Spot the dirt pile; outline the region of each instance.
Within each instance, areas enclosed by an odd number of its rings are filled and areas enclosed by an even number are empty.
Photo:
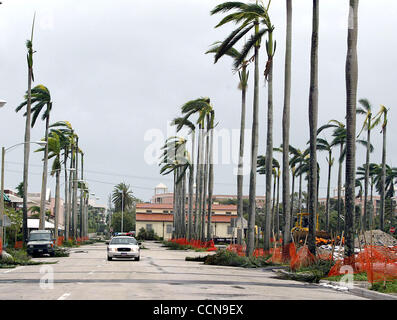
[[[362,234],[357,238],[355,240],[355,247],[357,248],[361,246],[362,249],[365,245],[385,246],[387,247],[392,246],[396,246],[397,244],[397,240],[392,236],[380,230],[373,230],[371,231],[366,231],[363,236],[363,234]],[[372,235],[372,242],[371,239],[371,233]]]

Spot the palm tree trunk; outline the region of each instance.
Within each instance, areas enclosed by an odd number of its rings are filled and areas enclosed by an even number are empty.
[[[268,76],[268,92],[267,115],[267,126],[266,149],[265,169],[266,175],[266,185],[265,212],[265,216],[267,227],[265,231],[265,236],[264,249],[269,251],[270,247],[270,215],[271,209],[270,205],[271,191],[272,167],[273,155],[273,63],[271,60],[269,69],[270,68]],[[273,54],[273,32],[269,32],[269,38],[268,42],[269,46],[268,51],[268,56]]]
[[[210,126],[210,136],[209,157],[209,171],[208,192],[208,203],[207,234],[207,241],[210,241],[212,238],[211,226],[212,208],[213,185],[213,179],[214,175],[213,168],[213,129],[214,115],[212,111],[211,115]]]
[[[295,173],[296,172],[292,171],[292,193],[291,197],[290,214],[290,225],[288,230],[289,234],[292,227],[293,227],[293,223],[294,211],[293,212],[294,204],[294,199],[295,181]],[[292,234],[288,235],[291,236],[291,235]],[[284,237],[285,239],[285,234]],[[287,229],[287,226],[286,227]]]
[[[194,220],[194,236],[197,240],[199,237],[200,213],[201,209],[200,205],[201,201],[201,169],[201,165],[200,161],[201,157],[201,150],[200,152],[202,136],[201,123],[199,126],[198,140],[197,149],[197,156],[196,183],[195,201]]]
[[[191,135],[192,139],[192,158],[191,156],[192,161],[189,170],[189,192],[188,190],[189,195],[188,206],[189,206],[188,211],[188,239],[191,240],[193,236],[193,226],[192,215],[193,211],[194,191],[194,171],[195,141],[195,131],[192,131]]]
[[[73,238],[76,239],[77,237],[77,190],[78,170],[78,137],[76,137],[75,154],[75,170],[73,173],[73,214]]]
[[[80,214],[80,237],[82,238],[84,235],[84,226],[83,207],[83,189],[81,184],[80,193],[80,204],[79,208]],[[83,169],[83,164],[84,160],[83,159],[84,155],[82,152],[81,157],[81,180],[85,179],[84,178]]]
[[[251,141],[251,163],[250,174],[249,197],[248,227],[246,254],[247,256],[251,256],[254,250],[254,232],[255,222],[256,200],[256,178],[258,146],[258,115],[259,93],[259,47],[256,43],[254,51],[254,65],[255,63],[254,72],[254,88],[253,109]],[[256,22],[255,29],[255,33],[258,33],[259,29],[258,22]]]
[[[345,206],[346,210],[345,217],[345,255],[349,257],[354,255],[354,232],[353,219],[355,208],[355,181],[356,159],[355,155],[356,129],[356,114],[357,92],[358,71],[357,52],[358,18],[358,0],[350,0],[350,7],[348,29],[348,46],[346,62],[346,92],[347,96],[346,101],[346,128],[347,132],[346,143],[346,177]]]
[[[237,235],[237,242],[240,246],[242,243],[243,234],[242,229],[243,207],[243,175],[244,171],[243,168],[244,162],[243,164],[244,156],[244,142],[245,124],[246,102],[246,86],[247,85],[243,84],[242,89],[242,100],[241,111],[240,134],[239,157],[238,167],[237,182],[237,213],[239,224],[238,222]],[[244,65],[242,71],[242,79],[246,79],[246,65]]]
[[[60,200],[60,167],[56,172],[56,182],[55,199],[54,226],[54,233],[55,243],[57,246],[58,240],[58,228],[59,222]]]
[[[310,137],[309,182],[309,195],[308,193],[309,201],[309,224],[308,243],[308,247],[311,253],[315,254],[316,250],[315,231],[316,227],[317,201],[317,182],[318,178],[317,165],[317,131],[318,109],[318,40],[319,18],[319,0],[313,0],[313,14],[312,33],[311,56],[311,62],[309,104],[309,115]]]
[[[200,188],[199,193],[199,223],[197,231],[198,239],[203,240],[201,231],[203,227],[202,225],[203,217],[203,194],[204,188],[203,190],[204,180],[204,168],[203,164],[204,148],[204,136],[203,131],[204,129],[202,125],[200,125],[200,130],[201,134],[200,138],[200,156],[199,163],[198,165],[200,169],[199,180],[199,184]]]
[[[279,209],[279,185],[280,177],[281,176],[277,175],[277,189],[276,206],[275,212],[276,222],[276,227],[275,225],[276,233],[276,237],[277,241],[279,239],[280,229]]]
[[[328,171],[327,188],[326,208],[326,213],[325,211],[326,217],[326,231],[329,232],[329,226],[330,210],[329,206],[330,200],[330,195],[331,179],[332,161],[332,151],[329,151]]]
[[[369,117],[368,119],[367,142],[366,151],[366,165],[365,172],[364,193],[364,211],[363,222],[362,224],[364,228],[366,231],[368,226],[371,227],[369,222],[368,203],[368,195],[369,175],[370,154],[370,129],[371,121]]]
[[[209,126],[208,115],[207,118],[207,126],[205,147],[205,151],[204,158],[205,156],[204,165],[204,175],[203,196],[203,200],[202,215],[201,234],[201,238],[204,242],[205,236],[206,216],[207,193],[208,178],[209,168],[208,164],[209,148]]]
[[[176,180],[177,174],[176,170],[174,170],[173,185],[173,225],[172,238],[176,238],[176,234],[177,216],[177,189]]]
[[[277,183],[276,174],[274,174],[273,177],[273,192],[272,203],[271,220],[271,234],[274,234],[275,230],[275,210],[276,192],[276,187]]]
[[[65,148],[64,153],[64,174],[65,186],[65,190],[64,215],[64,240],[68,241],[69,237],[70,215],[69,214],[69,200],[70,202],[68,195],[68,182],[67,163],[67,156],[68,152]]]
[[[298,209],[299,213],[302,212],[302,178],[303,174],[302,171],[299,175],[299,194],[298,199],[299,197],[298,202]],[[301,164],[299,165],[302,165],[302,161]]]
[[[287,20],[286,35],[285,70],[284,83],[284,100],[283,119],[282,123],[283,129],[283,150],[282,183],[282,199],[283,207],[284,225],[283,246],[287,245],[291,240],[291,232],[290,234],[292,214],[290,208],[289,179],[289,148],[290,114],[291,81],[291,74],[292,28],[292,0],[286,0],[286,10],[287,14],[286,19]]]
[[[386,124],[384,123],[382,130],[383,134],[383,138],[382,157],[382,170],[381,181],[381,185],[380,196],[381,194],[380,201],[380,228],[383,232],[384,230],[385,200],[385,188],[386,168]],[[392,215],[392,220],[393,218],[393,213]],[[392,209],[392,213],[394,212]]]
[[[29,145],[30,139],[30,132],[31,110],[31,92],[32,76],[33,70],[29,66],[28,73],[28,93],[26,111],[25,136],[24,143],[25,141],[24,148],[24,158],[23,181],[23,227],[22,225],[23,231],[23,237],[24,245],[26,245],[28,238],[28,227],[27,222],[28,216],[27,212],[28,212],[27,204],[28,194],[28,169],[29,165],[30,143]]]
[[[337,203],[338,211],[337,230],[337,234],[340,234],[341,232],[340,222],[341,218],[342,206],[341,199],[342,179],[342,165],[343,163],[341,157],[343,150],[343,144],[340,145],[340,149],[339,162],[338,160],[339,165],[338,172],[338,185],[337,189],[338,205]]]
[[[45,132],[45,140],[46,144],[44,148],[43,170],[42,181],[41,191],[40,208],[40,222],[39,229],[44,231],[45,227],[45,222],[46,212],[45,208],[46,196],[47,183],[48,161],[48,133],[49,129],[50,107],[51,107],[50,103],[47,103],[46,119]]]
[[[71,152],[70,168],[71,170],[69,176],[69,204],[68,209],[69,221],[69,236],[73,238],[73,218],[72,211],[73,205],[72,186],[74,174],[73,170],[75,166],[74,145],[74,141],[72,141],[71,145],[70,154]],[[72,133],[73,135],[73,130]]]

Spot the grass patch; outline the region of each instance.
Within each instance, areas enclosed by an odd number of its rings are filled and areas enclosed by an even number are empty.
[[[32,261],[31,258],[24,249],[11,249],[11,248],[6,251],[14,258],[12,260],[0,261],[0,268],[13,268],[17,266],[28,265],[54,264],[58,261],[52,262]]]
[[[180,244],[170,241],[162,241],[163,247],[167,247],[169,251],[170,250],[193,250],[197,252],[206,252],[207,250],[207,248],[197,248],[190,245],[184,245]]]
[[[219,250],[214,254],[205,256],[204,264],[209,265],[233,266],[237,267],[252,268],[264,267],[269,266],[274,264],[269,260],[271,256],[263,257],[251,257],[239,256],[237,253],[226,250]]]
[[[64,248],[58,247],[56,247],[54,252],[54,256],[57,257],[69,257],[69,253],[70,254],[68,250]]]
[[[281,279],[300,281],[313,283],[317,283],[328,275],[330,270],[334,264],[334,262],[329,260],[318,260],[309,266],[303,267],[299,269],[295,270],[289,270],[289,272],[279,272],[277,277]]]
[[[373,283],[371,287],[370,286],[370,290],[372,290],[383,293],[397,293],[397,280],[393,280],[395,281],[386,281],[386,286],[384,286],[383,282],[379,282]]]
[[[365,273],[358,273],[353,275],[353,280],[356,281],[367,281],[367,274]],[[324,280],[333,281],[337,282],[341,280],[341,278],[345,275],[339,275],[337,276],[333,276],[324,278]]]

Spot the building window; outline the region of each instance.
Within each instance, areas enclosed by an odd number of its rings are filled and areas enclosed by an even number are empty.
[[[226,212],[227,215],[231,215],[231,212]]]
[[[167,210],[163,210],[163,213],[169,213],[169,211]]]
[[[149,231],[153,230],[152,224],[146,224],[146,231]]]
[[[171,224],[167,224],[166,227],[166,232],[168,233],[172,233],[172,225]]]
[[[152,213],[152,210],[146,210],[146,213]]]
[[[228,234],[232,234],[233,230],[234,229],[230,226],[227,227],[227,232]]]

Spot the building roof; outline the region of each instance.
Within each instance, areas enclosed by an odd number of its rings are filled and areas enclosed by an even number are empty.
[[[166,189],[167,187],[165,184],[161,183],[160,183],[154,188],[158,189],[156,188]]]
[[[136,216],[136,221],[140,221],[167,222],[172,222],[173,220],[173,214],[156,214],[142,213],[137,213]],[[229,223],[231,219],[234,216],[226,215],[213,215],[211,216],[211,220],[212,222],[223,223]],[[207,217],[206,220],[207,222]]]
[[[172,210],[173,208],[173,204],[171,203],[161,203],[163,204],[155,203],[139,203],[137,204],[136,205],[136,209],[167,209]],[[237,206],[235,205],[216,204],[212,204],[212,209],[215,210],[229,210],[234,211],[232,210],[237,210]]]

